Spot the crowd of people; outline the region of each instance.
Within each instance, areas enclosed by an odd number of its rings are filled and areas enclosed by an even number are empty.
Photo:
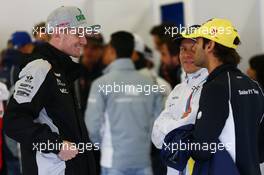
[[[25,31],[14,31],[0,57],[0,139],[0,172],[4,175],[34,174],[49,175],[75,174],[82,175],[184,175],[223,174],[260,175],[259,164],[264,161],[263,144],[263,127],[264,99],[262,91],[264,84],[264,55],[257,55],[250,58],[246,77],[237,67],[241,59],[236,50],[240,42],[239,34],[229,21],[221,19],[211,19],[201,26],[195,25],[173,38],[165,33],[166,27],[174,25],[165,23],[152,27],[149,32],[152,37],[155,48],[151,49],[138,34],[125,31],[115,31],[111,34],[109,43],[105,43],[103,32],[98,34],[91,33],[84,36],[67,33],[42,34],[46,25],[65,26],[70,28],[83,26],[87,21],[78,7],[60,7],[52,12],[46,21],[35,25],[32,35]],[[172,152],[165,147],[182,141],[196,143],[217,143],[230,144],[230,150],[216,150],[216,155],[208,151],[194,150]],[[195,35],[201,28],[211,26],[219,27],[222,25],[232,28],[231,36],[224,34],[215,38],[210,35]],[[160,64],[157,69],[155,58],[160,56]],[[51,143],[55,148],[50,149],[46,146]],[[223,164],[224,168],[215,164]]]

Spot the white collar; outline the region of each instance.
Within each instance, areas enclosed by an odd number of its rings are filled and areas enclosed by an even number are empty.
[[[190,84],[191,85],[199,83],[205,80],[206,80],[207,76],[208,76],[208,72],[207,69],[203,68],[202,68],[197,71],[193,73],[187,74],[186,73],[186,77],[185,80],[186,84]]]

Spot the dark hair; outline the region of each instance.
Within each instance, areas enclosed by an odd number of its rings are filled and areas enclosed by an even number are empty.
[[[231,64],[238,65],[241,59],[240,55],[239,55],[235,49],[231,48],[229,48],[220,44],[215,42],[215,45],[213,53],[215,57],[216,57],[220,60],[219,61],[223,62],[223,64]],[[209,43],[210,41],[209,39],[203,38],[203,49],[205,49],[205,45]]]
[[[264,55],[255,55],[257,56],[253,56],[249,61],[249,64],[252,69],[256,71],[256,77],[257,81],[261,84],[262,87],[264,87]]]
[[[146,68],[150,69],[154,67],[154,63],[147,58],[148,57],[152,57],[152,50],[147,46],[145,46],[144,51],[144,53],[143,54],[139,52],[137,52],[139,59],[134,62],[135,64],[135,65],[136,70],[143,69],[141,68]]]
[[[116,32],[111,35],[110,45],[115,49],[117,55],[117,59],[123,57],[130,58],[133,52],[134,48],[134,38],[132,34],[128,32],[124,31],[118,31],[120,32]]]
[[[147,61],[142,53],[138,52],[137,53],[139,58],[134,62],[136,70],[139,70],[143,68],[147,67]]]
[[[171,23],[162,23],[162,24],[154,26],[150,31],[151,36],[152,35],[154,35],[158,36],[159,40],[160,38],[161,44],[162,44],[167,41],[173,38],[171,36],[170,34],[165,34],[166,32],[166,28],[168,29],[176,26],[175,24]]]
[[[94,46],[99,47],[103,47],[104,45],[104,39],[102,35],[102,34],[99,33],[97,34],[86,35],[85,37],[87,41],[88,44],[88,42],[90,43]]]
[[[144,50],[144,55],[145,59],[153,59],[153,52],[150,47],[149,48],[146,44]]]
[[[36,37],[39,32],[45,33],[46,22],[45,24],[45,22],[41,22],[37,24],[34,26],[34,28],[32,32],[34,37]],[[35,28],[35,32],[34,30]]]
[[[178,55],[180,51],[179,44],[178,40],[171,40],[173,39],[169,40],[164,44],[166,44],[170,55],[173,56],[177,56]]]

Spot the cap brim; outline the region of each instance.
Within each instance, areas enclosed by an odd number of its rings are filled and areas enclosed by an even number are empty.
[[[175,37],[174,40],[179,46],[180,44],[182,41],[182,40],[186,39],[190,39],[195,41],[195,38],[197,37],[194,37],[190,36],[192,37],[188,36],[191,34],[187,35],[183,33],[182,33],[180,34],[178,35],[180,36]]]
[[[182,37],[186,39],[195,39],[199,37],[199,36],[195,30],[194,32],[190,34],[182,33]]]

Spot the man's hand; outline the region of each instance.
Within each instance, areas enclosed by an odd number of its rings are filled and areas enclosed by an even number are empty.
[[[74,144],[70,142],[66,141],[63,141],[63,144],[62,144],[60,152],[59,152],[58,156],[61,160],[66,161],[70,160],[75,157],[76,157],[77,153],[78,155],[78,150]]]

